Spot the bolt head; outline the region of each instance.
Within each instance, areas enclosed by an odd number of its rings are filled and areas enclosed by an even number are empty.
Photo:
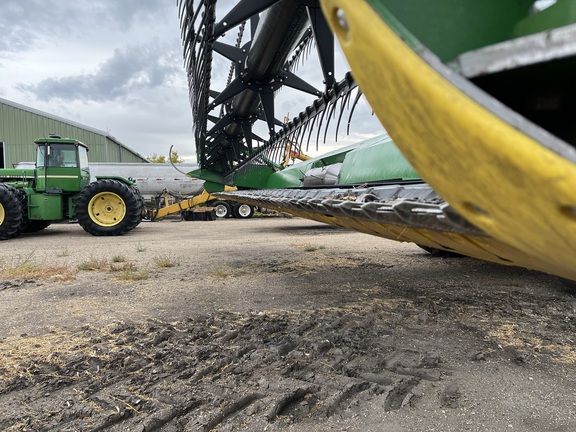
[[[336,11],[336,15],[339,26],[345,31],[349,31],[349,27],[348,23],[347,18],[343,9],[339,8]]]

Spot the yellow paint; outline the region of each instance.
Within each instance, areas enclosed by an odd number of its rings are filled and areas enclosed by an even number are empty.
[[[381,122],[410,162],[429,184],[464,217],[494,238],[484,243],[498,245],[498,255],[515,264],[576,279],[576,166],[546,148],[507,123],[457,89],[417,55],[388,27],[364,0],[321,0],[323,10],[339,40],[358,83]],[[348,25],[346,30],[339,25],[336,10],[343,9]],[[485,260],[477,251],[473,255]]]
[[[5,211],[3,206],[0,202],[0,224],[1,226],[4,221],[5,217]]]
[[[166,192],[164,196],[165,202],[165,206],[157,210],[152,216],[152,220],[160,219],[169,215],[178,213],[182,211],[187,210],[200,205],[205,204],[209,201],[216,200],[219,198],[213,195],[204,190],[203,189],[202,193],[196,196],[188,198],[170,205],[168,203],[168,195]],[[225,186],[225,191],[229,192],[237,190],[236,187]]]
[[[88,205],[88,212],[92,221],[101,226],[108,227],[115,226],[123,220],[126,214],[126,206],[123,199],[115,193],[109,192],[102,192],[95,195],[90,201]]]

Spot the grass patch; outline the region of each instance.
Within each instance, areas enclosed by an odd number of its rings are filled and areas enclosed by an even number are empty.
[[[557,361],[568,364],[576,364],[576,350],[571,344],[561,345],[543,339],[537,335],[532,334],[529,329],[523,331],[517,324],[501,324],[496,327],[488,331],[488,335],[496,342],[501,349],[504,347],[512,347],[529,353],[534,355],[547,354],[553,356]]]
[[[140,243],[138,243],[136,247],[136,251],[139,252],[143,252],[147,250],[147,247],[143,245]]]
[[[216,278],[220,278],[235,277],[240,276],[246,274],[246,271],[239,269],[235,269],[220,267],[213,267],[208,274],[209,277]]]
[[[32,384],[39,375],[47,376],[54,373],[54,368],[64,369],[68,363],[72,363],[71,355],[80,360],[87,357],[96,358],[103,362],[110,361],[110,356],[114,351],[110,349],[110,353],[101,354],[97,344],[93,343],[89,336],[75,334],[59,329],[53,329],[50,333],[37,337],[10,337],[3,340],[2,345],[3,354],[0,358],[0,365],[3,381],[0,381],[0,393],[5,392],[7,383],[16,379],[24,380]],[[67,377],[72,381],[79,380],[78,375],[71,375]],[[105,328],[99,332],[104,336]]]
[[[166,256],[157,256],[153,258],[155,265],[160,268],[168,268],[175,267],[180,265],[180,262],[178,258],[168,255]]]
[[[303,246],[305,247],[303,248],[305,252],[312,252],[326,248],[324,246],[320,246],[310,245],[308,244]]]
[[[138,269],[135,263],[131,262],[123,262],[119,263],[114,263],[110,264],[110,270],[114,272],[133,272],[138,270]]]
[[[139,270],[133,269],[127,269],[121,271],[116,275],[116,279],[126,281],[136,281],[148,279],[149,275],[148,270],[144,269]]]
[[[126,262],[126,258],[124,256],[120,255],[116,255],[112,257],[112,262],[115,263],[122,263]]]
[[[0,262],[0,279],[52,279],[60,281],[66,281],[74,279],[74,273],[68,266],[62,265],[55,266],[53,265],[50,266],[41,264],[34,262],[33,257],[34,252],[32,252],[26,256],[18,256],[10,263]]]
[[[92,257],[91,258],[77,265],[77,269],[84,271],[104,271],[110,269],[109,261],[103,258],[99,259]]]
[[[69,250],[67,248],[63,250],[56,253],[56,256],[59,257],[68,257],[70,254]]]
[[[291,244],[289,245],[296,248],[307,252],[314,252],[320,250],[325,249],[325,246],[321,245],[314,245],[307,243],[301,244],[303,243],[300,243],[296,244]]]

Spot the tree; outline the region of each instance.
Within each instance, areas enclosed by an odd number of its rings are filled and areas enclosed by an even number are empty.
[[[154,153],[146,158],[153,163],[165,163],[169,162],[168,158],[165,156]],[[172,150],[170,158],[170,162],[175,163],[183,163],[185,160],[179,156],[178,152],[176,150]]]

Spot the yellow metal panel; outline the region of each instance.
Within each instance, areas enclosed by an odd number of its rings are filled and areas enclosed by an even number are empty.
[[[498,255],[515,264],[576,279],[576,167],[507,123],[455,87],[415,53],[388,27],[364,0],[322,0],[322,8],[339,40],[358,83],[378,117],[403,153],[425,180],[465,218],[492,236],[500,251]],[[344,15],[348,25],[343,27],[338,21]]]
[[[179,213],[181,211],[188,210],[198,205],[204,204],[208,201],[216,198],[208,193],[205,189],[201,194],[194,197],[188,198],[171,205],[167,205],[164,207],[159,209],[153,214],[152,219],[160,219],[168,215],[173,214]]]

